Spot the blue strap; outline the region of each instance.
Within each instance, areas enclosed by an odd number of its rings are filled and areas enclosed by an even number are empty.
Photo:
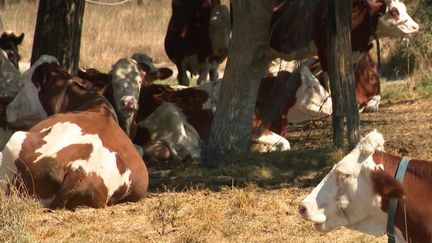
[[[390,200],[390,202],[388,212],[387,230],[388,242],[389,243],[395,243],[394,226],[398,201],[398,198],[394,198]],[[395,179],[401,183],[402,183],[404,176],[410,160],[408,159],[402,159],[399,164],[398,171],[397,169]]]

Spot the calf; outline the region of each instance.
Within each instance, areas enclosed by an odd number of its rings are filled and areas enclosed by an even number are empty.
[[[172,0],[172,15],[170,19],[165,38],[165,50],[170,60],[174,62],[178,69],[178,73],[177,77],[179,84],[189,86],[189,79],[186,72],[187,70],[193,75],[199,74],[197,83],[200,84],[207,79],[209,73],[211,82],[217,80],[218,76],[217,66],[227,57],[230,34],[230,17],[228,8],[220,3],[220,0]]]
[[[383,235],[386,231],[386,224],[388,219],[390,199],[398,198],[395,224],[396,242],[432,242],[432,220],[430,216],[432,209],[429,198],[432,193],[431,181],[432,167],[432,161],[410,160],[402,182],[398,182],[394,177],[402,158],[391,155],[383,151],[384,141],[383,137],[378,131],[373,131],[360,140],[359,144],[352,151],[336,164],[333,168],[325,177],[299,205],[300,215],[306,220],[313,222],[316,230],[323,232],[327,232],[342,226],[376,236]]]
[[[97,93],[89,83],[68,74],[60,68],[54,57],[47,62],[37,61],[31,68],[32,73],[24,81],[24,86],[7,108],[8,123],[22,125],[22,121],[39,122],[26,132],[15,132],[1,153],[0,173],[3,189],[13,186],[17,189],[37,198],[45,207],[74,209],[81,206],[100,207],[126,201],[138,201],[145,195],[148,185],[148,172],[143,160],[128,137],[118,125],[115,113],[110,103],[101,95]]]

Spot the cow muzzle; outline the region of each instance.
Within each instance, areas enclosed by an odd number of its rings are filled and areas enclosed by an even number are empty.
[[[314,206],[310,203],[305,201],[302,201],[298,207],[298,211],[300,215],[304,220],[311,221],[313,222],[316,230],[321,232],[325,232],[328,231],[325,226],[326,218],[326,217],[323,213],[318,210],[313,210]]]
[[[138,103],[136,98],[132,96],[126,96],[121,99],[121,105],[120,110],[126,110],[137,111],[138,109]]]

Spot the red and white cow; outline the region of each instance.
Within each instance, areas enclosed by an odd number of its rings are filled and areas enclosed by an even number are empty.
[[[323,232],[327,232],[342,226],[376,236],[380,236],[386,233],[386,226],[388,219],[389,200],[395,198],[399,198],[395,219],[395,230],[396,242],[432,242],[432,225],[430,197],[432,193],[431,179],[432,169],[432,161],[416,160],[410,160],[403,180],[400,184],[394,177],[402,158],[391,155],[383,151],[384,145],[384,138],[379,132],[373,131],[365,136],[351,152],[338,162],[317,186],[302,201],[299,206],[299,213],[306,220],[313,222],[316,230]]]
[[[227,6],[221,4],[220,0],[172,0],[172,15],[169,22],[165,39],[165,50],[169,59],[177,65],[178,73],[177,77],[179,84],[189,86],[189,79],[186,72],[188,71],[193,75],[199,75],[197,82],[199,84],[206,81],[208,73],[210,76],[210,80],[215,81],[218,77],[218,65],[227,57],[230,34],[230,14]]]
[[[32,66],[30,75],[26,76],[23,87],[12,102],[7,106],[7,118],[10,123],[29,124],[23,121],[39,122],[26,132],[22,131],[14,133],[1,153],[0,168],[0,178],[3,190],[13,186],[17,189],[37,198],[45,207],[74,209],[81,206],[100,207],[126,201],[137,201],[144,197],[148,187],[148,172],[143,160],[129,138],[117,123],[116,116],[111,104],[101,95],[94,91],[94,87],[91,83],[71,76],[59,67],[58,62],[51,56],[50,61],[36,62],[37,66]]]
[[[140,108],[135,119],[139,127],[137,135],[134,139],[135,143],[144,147],[145,155],[152,159],[163,160],[173,159],[181,161],[189,157],[200,159],[201,145],[207,141],[213,116],[218,100],[221,81],[217,81],[194,87],[178,90],[162,85],[152,85],[141,89],[139,104]],[[294,79],[295,91],[282,113],[285,122],[292,121],[298,122],[318,117],[328,116],[332,104],[329,95],[307,68],[303,65],[298,75],[298,79]],[[276,83],[280,84],[287,81],[287,77],[283,75],[279,77],[271,77],[263,79],[258,96],[257,107],[254,118],[253,127],[259,131],[256,136],[252,138],[255,144],[252,149],[259,152],[276,151],[284,151],[290,149],[290,145],[287,139],[278,134],[277,129],[273,130],[273,126],[263,127],[261,120],[265,108],[260,101],[267,101],[272,98],[271,89],[267,88]],[[292,108],[296,112],[290,112]]]
[[[327,37],[326,37],[328,18],[328,7],[326,2],[314,1],[309,1],[305,3],[298,1],[282,0],[274,9],[272,24],[272,34],[270,42],[271,50],[277,51],[272,54],[276,57],[281,57],[286,60],[299,60],[318,55],[322,66],[325,71],[327,70]],[[406,11],[405,5],[398,0],[353,0],[351,40],[352,50],[355,54],[354,57],[354,62],[356,62],[361,53],[369,50],[375,33],[378,38],[391,37],[407,37],[419,31],[419,26],[410,16]],[[297,31],[300,25],[303,31]]]

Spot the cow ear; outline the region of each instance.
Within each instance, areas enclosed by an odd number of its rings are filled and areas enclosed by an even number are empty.
[[[401,184],[392,176],[387,173],[383,170],[373,170],[370,175],[373,185],[375,192],[381,196],[388,199],[393,198],[400,198],[404,195],[404,191]]]
[[[159,68],[158,75],[157,73],[157,78],[163,80],[168,78],[172,76],[173,72],[172,69],[164,67],[163,68]]]
[[[39,65],[34,71],[31,77],[31,81],[33,82],[35,86],[39,88],[43,84],[47,82],[48,74],[50,66],[50,63],[42,63],[44,64]]]
[[[14,44],[17,45],[21,44],[23,40],[24,36],[24,33],[20,33],[22,34],[20,35],[14,40]]]
[[[377,12],[383,11],[382,10],[382,9],[385,5],[385,3],[381,0],[367,0],[367,2],[370,8]]]

